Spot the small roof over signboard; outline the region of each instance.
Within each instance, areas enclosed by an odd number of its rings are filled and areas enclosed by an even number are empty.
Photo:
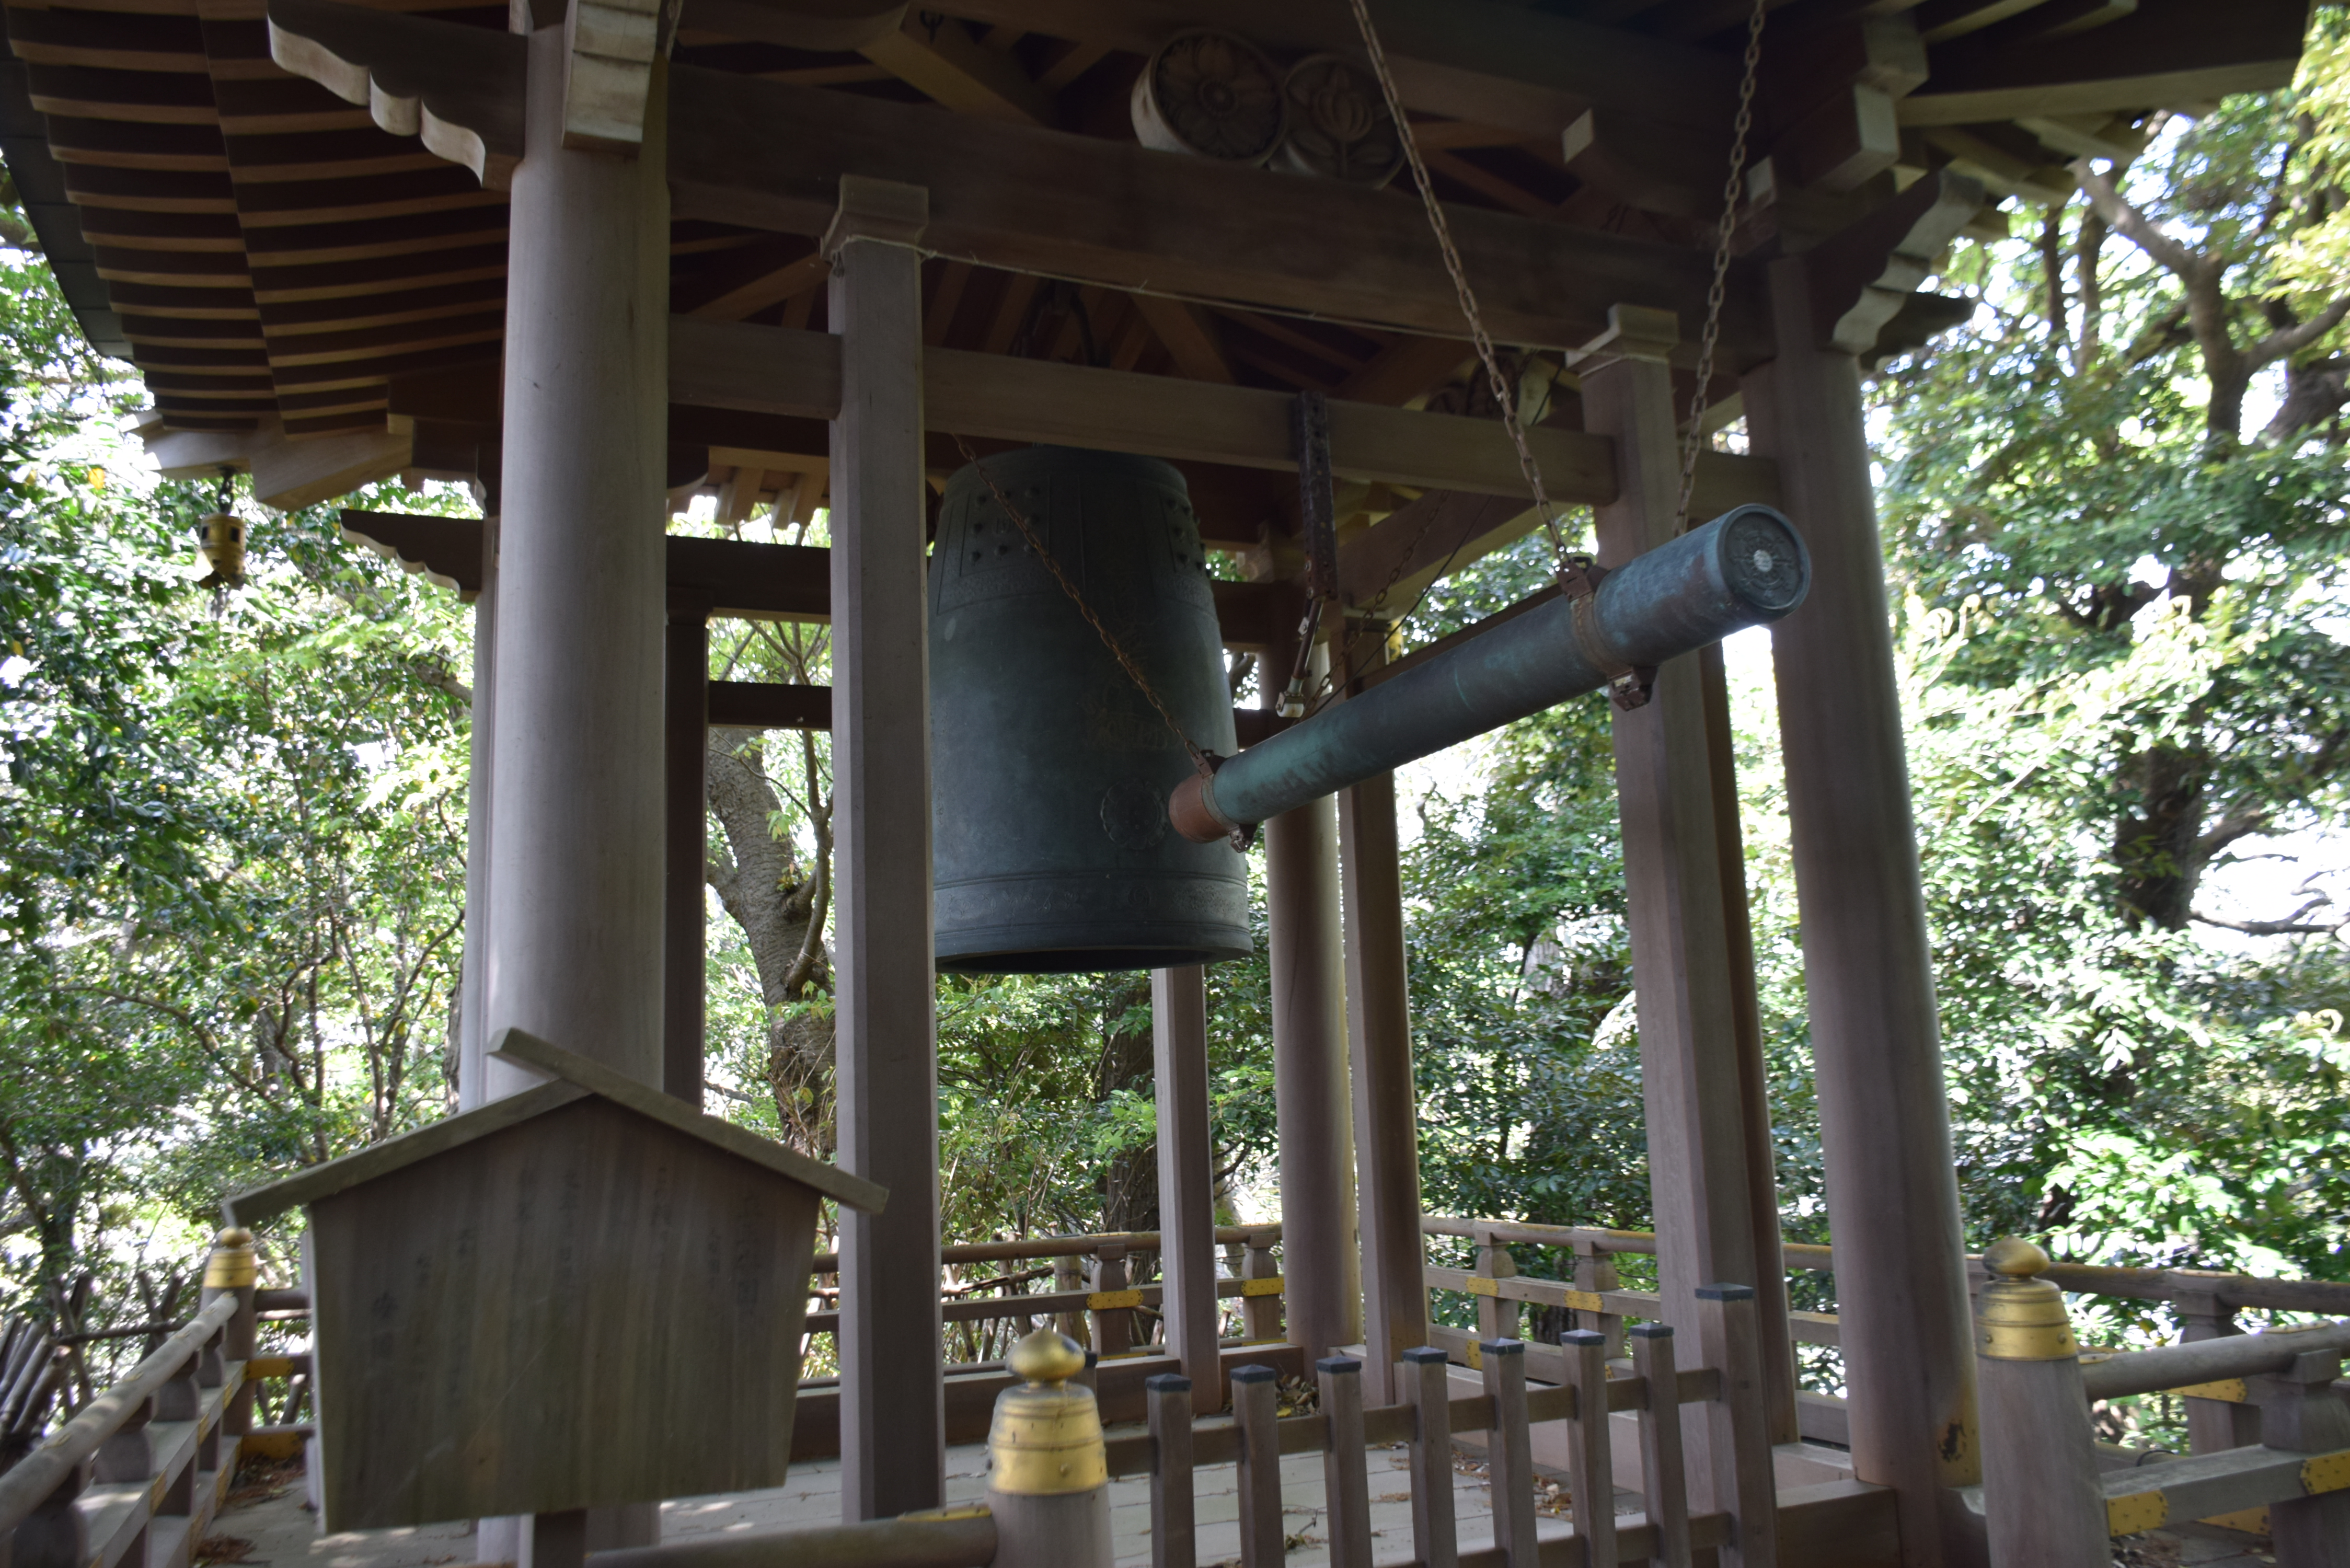
[[[511,1027],[493,1041],[493,1054],[552,1075],[549,1082],[225,1199],[221,1208],[229,1225],[253,1227],[282,1214],[529,1120],[590,1096],[598,1096],[812,1189],[854,1210],[879,1213],[886,1200],[887,1189],[696,1109],[593,1060]]]

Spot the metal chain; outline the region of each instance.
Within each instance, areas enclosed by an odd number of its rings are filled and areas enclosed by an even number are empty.
[[[1684,445],[1682,479],[1677,518],[1677,530],[1685,530],[1689,523],[1699,453],[1710,444],[1701,425],[1719,340],[1721,321],[1726,296],[1726,284],[1740,204],[1768,0],[1755,0],[1750,19],[1728,175],[1725,181],[1711,284]]]
[[[1351,6],[1378,83],[1482,363],[1486,371],[1529,489],[1554,550],[1558,575],[1564,579],[1567,554],[1559,525],[1518,416],[1513,393],[1501,369],[1497,355],[1454,242],[1367,8],[1367,0],[1351,0]]]
[[[1049,574],[1183,747],[1202,776],[1212,776],[1215,765],[1210,755],[1195,743],[1137,663],[1085,598],[1083,593],[1051,554],[1029,521],[1014,505],[988,472],[967,439],[958,434],[954,438],[960,450],[1034,553],[1040,558]]]

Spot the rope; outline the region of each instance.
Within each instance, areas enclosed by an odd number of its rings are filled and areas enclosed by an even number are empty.
[[[1513,392],[1499,365],[1498,357],[1451,233],[1368,11],[1367,0],[1350,0],[1354,16],[1451,281],[1544,529],[1553,545],[1558,576],[1564,580],[1567,553],[1554,508],[1549,501],[1517,412]]]
[[[1699,454],[1709,443],[1701,427],[1717,349],[1743,175],[1768,0],[1755,0],[1750,19],[1728,175],[1725,182],[1705,324],[1701,337],[1684,445],[1682,482],[1677,516],[1677,531],[1686,530],[1689,523]]]
[[[960,450],[1034,553],[1040,558],[1052,577],[1106,647],[1138,690],[1183,746],[1201,776],[1212,776],[1215,763],[1190,736],[1137,663],[1085,598],[1083,594],[1046,547],[1028,519],[1016,508],[986,469],[967,439],[958,434],[954,438]]]

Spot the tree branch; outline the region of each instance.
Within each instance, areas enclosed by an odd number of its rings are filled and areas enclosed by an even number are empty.
[[[2094,211],[2114,231],[2127,238],[2158,264],[2185,280],[2193,280],[2209,270],[2210,261],[2159,228],[2142,213],[2122,197],[2107,177],[2095,172],[2091,159],[2082,158],[2072,166]]]
[[[2341,323],[2350,312],[2350,296],[2333,300],[2323,311],[2307,321],[2272,331],[2243,352],[2247,364],[2255,368],[2305,348]]]

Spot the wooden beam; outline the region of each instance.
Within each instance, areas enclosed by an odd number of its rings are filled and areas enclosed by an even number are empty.
[[[766,0],[698,0],[683,19],[684,31],[714,33],[730,38],[817,52],[858,51],[898,26],[908,8],[903,0],[831,0],[821,5],[796,5]]]
[[[829,732],[832,726],[830,687],[714,680],[708,683],[708,723],[712,727]]]
[[[963,259],[1128,287],[1239,302],[1420,330],[1457,330],[1451,292],[1415,211],[1382,194],[1026,127],[945,120],[905,106],[681,66],[673,69],[671,165],[675,214],[818,235],[830,220],[838,175],[848,171],[925,185],[941,193],[927,243]],[[284,65],[370,109],[386,129],[421,131],[428,145],[497,182],[518,141],[520,41],[484,30],[317,0],[274,0],[272,47]],[[1466,208],[1451,219],[1496,336],[1506,341],[1571,348],[1604,329],[1605,303],[1622,299],[1684,313],[1694,328],[1705,290],[1703,258],[1692,251]],[[1395,23],[1436,45],[1461,32],[1459,17],[1426,0],[1388,0]],[[1609,34],[1616,69],[1553,61],[1560,69],[1622,83],[1658,67],[1650,45]],[[1498,39],[1532,24],[1536,56],[1557,57],[1561,27],[1580,38],[1593,29],[1481,5]],[[1727,69],[1719,57],[1667,47],[1678,72],[1656,102],[1688,103],[1690,85]],[[1728,345],[1742,363],[1765,355],[1742,287],[1730,313]]]
[[[250,472],[255,500],[281,510],[293,510],[338,496],[366,483],[390,477],[410,465],[414,438],[409,431],[388,431],[379,422],[375,431],[292,440],[273,417],[265,415],[255,428],[239,431],[175,431],[165,429],[165,415],[151,410],[135,427],[164,478],[211,478],[224,466]]]
[[[722,321],[740,320],[779,302],[816,289],[829,276],[829,263],[802,237],[767,235],[695,272],[680,275],[673,287],[672,308],[690,316]]]
[[[948,349],[931,349],[925,357],[925,419],[931,430],[1009,441],[1044,441],[1284,472],[1293,468],[1291,397],[1279,392]],[[827,419],[839,404],[837,342],[827,334],[672,318],[671,402],[809,419]],[[1498,421],[1334,400],[1331,416],[1333,471],[1352,477],[1502,494],[1522,492],[1523,483],[1513,450]],[[1605,498],[1612,483],[1605,443],[1576,431],[1544,427],[1528,432],[1552,493],[1565,504]]]
[[[525,38],[519,36],[323,0],[271,0],[269,26],[271,56],[282,68],[322,85],[347,101],[367,106],[376,124],[394,135],[418,136],[433,153],[471,169],[487,186],[504,188],[522,153]]]
[[[938,193],[925,245],[943,255],[1019,271],[1423,332],[1461,330],[1454,294],[1418,210],[1392,194],[1192,159],[1094,138],[940,115],[912,107],[680,66],[674,69],[671,168],[675,214],[813,235],[824,232],[839,177],[848,171],[923,184]],[[1620,295],[1681,314],[1693,338],[1710,277],[1697,251],[1480,209],[1455,208],[1450,221],[1491,328],[1502,342],[1574,348],[1604,329],[1606,306]],[[1742,365],[1768,355],[1743,276],[1735,278],[1725,323],[1727,351]]]
[[[1147,293],[1133,294],[1134,306],[1152,332],[1168,350],[1183,376],[1197,380],[1231,384],[1236,382],[1217,327],[1202,309],[1183,301]]]
[[[703,606],[713,618],[824,623],[830,618],[829,556],[824,548],[672,535],[665,542],[668,591]],[[340,514],[341,532],[349,539],[471,600],[482,588],[482,522],[473,519],[347,509]],[[1294,632],[1304,604],[1293,584],[1215,581],[1212,587],[1223,644],[1237,650],[1260,651]],[[182,474],[215,472],[222,454],[235,449],[233,438],[180,433],[164,439],[178,445]],[[721,682],[712,687],[715,711]]]
[[[1376,0],[1370,8],[1405,104],[1411,110],[1512,128],[1523,136],[1550,140],[1574,116],[1596,103],[1644,109],[1727,129],[1734,104],[1738,63],[1731,56],[1490,0]],[[1345,0],[1291,0],[1271,6],[1251,0],[956,0],[955,14],[970,19],[1093,42],[1147,56],[1177,29],[1206,26],[1235,33],[1271,48],[1362,57],[1362,40]]]
[[[1856,355],[1874,348],[1880,334],[1923,282],[1934,262],[1982,205],[1984,198],[1981,183],[1946,168],[1917,181],[1906,192],[1857,223],[1825,242],[1811,253],[1806,270],[1812,295],[1812,319],[1824,334],[1822,347]]]
[[[2013,38],[1998,29],[1934,48],[1930,80],[1898,106],[1904,126],[1932,126],[2153,108],[2287,87],[2297,67],[2309,12],[2305,0],[2245,0],[2221,7],[2199,0],[2142,0],[2134,12],[2094,29],[2061,37]]]
[[[1013,55],[982,45],[954,18],[910,7],[900,25],[861,47],[859,52],[936,101],[959,112],[1024,124],[1048,125],[1052,119],[1052,96],[1028,78]]]
[[[1913,11],[1921,38],[1930,46],[1974,33],[2042,5],[2043,0],[1924,0]]]
[[[1458,337],[1412,336],[1399,338],[1339,386],[1336,395],[1347,400],[1393,406],[1409,405],[1451,379],[1476,358],[1471,344]]]

